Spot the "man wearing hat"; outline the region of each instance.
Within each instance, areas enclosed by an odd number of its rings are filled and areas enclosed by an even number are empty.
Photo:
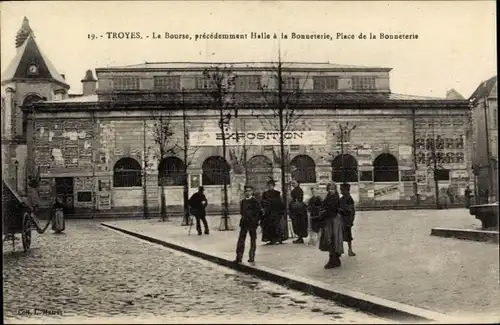
[[[244,252],[247,233],[250,233],[250,245],[249,258],[248,262],[253,263],[255,260],[257,228],[262,217],[262,208],[260,204],[253,195],[253,187],[248,185],[244,186],[245,197],[240,204],[240,212],[241,216],[240,223],[240,229],[236,251],[236,258],[234,262],[241,264]]]
[[[208,224],[206,218],[206,213],[207,199],[204,194],[204,190],[203,186],[200,186],[197,192],[192,195],[188,202],[188,204],[191,209],[192,213],[196,219],[196,227],[198,235],[202,235],[202,231],[200,221],[203,222],[204,228],[204,232],[207,236],[209,233],[209,229]]]
[[[262,202],[264,213],[263,219],[261,223],[262,233],[262,241],[271,245],[282,242],[287,239],[283,234],[281,230],[281,221],[284,214],[284,206],[281,197],[281,193],[274,189],[275,185],[275,181],[271,179],[267,182],[268,189],[262,195]]]
[[[348,243],[348,256],[356,256],[352,249],[352,239],[353,241],[352,232],[352,228],[355,216],[355,212],[354,201],[350,193],[350,186],[347,182],[340,185],[342,197],[340,199],[339,209],[339,213],[341,216],[343,224],[343,240]]]

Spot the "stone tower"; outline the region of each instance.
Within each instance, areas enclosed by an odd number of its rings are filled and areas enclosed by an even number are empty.
[[[27,18],[25,17],[15,39],[16,54],[2,75],[1,85],[2,107],[2,179],[10,182],[13,187],[24,193],[27,186],[26,177],[37,169],[33,162],[28,161],[27,150],[27,137],[32,126],[26,118],[21,108],[37,101],[61,99],[67,98],[70,87],[41,50],[35,40],[35,36]]]

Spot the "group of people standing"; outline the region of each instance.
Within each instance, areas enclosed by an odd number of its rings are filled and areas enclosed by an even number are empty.
[[[293,231],[298,238],[292,242],[300,245],[308,235],[309,229],[316,235],[320,237],[319,244],[319,250],[329,252],[329,259],[324,268],[333,268],[341,266],[340,257],[344,252],[343,245],[344,240],[348,243],[348,256],[355,256],[352,247],[352,228],[355,215],[354,201],[350,194],[350,185],[344,182],[340,187],[342,196],[340,197],[335,183],[328,183],[327,188],[327,194],[323,201],[311,188],[311,197],[307,205],[304,201],[304,193],[297,181],[292,181],[291,201],[289,205],[290,218],[292,222]],[[240,232],[237,245],[235,262],[240,263],[243,257],[246,235],[250,234],[251,245],[249,255],[249,262],[254,262],[256,247],[257,229],[260,223],[262,230],[262,241],[269,245],[281,244],[289,238],[287,230],[287,220],[284,205],[279,191],[275,190],[275,183],[272,179],[267,182],[268,190],[262,193],[262,197],[260,201],[254,197],[252,186],[245,186],[245,198],[241,201],[240,208],[241,217],[240,224]],[[309,228],[308,210],[311,216]]]

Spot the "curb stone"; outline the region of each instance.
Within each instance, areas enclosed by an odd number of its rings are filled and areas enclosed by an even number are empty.
[[[442,228],[435,227],[431,229],[430,235],[433,236],[449,238],[455,238],[457,239],[474,241],[490,243],[499,244],[499,232],[497,231],[482,230],[466,229]]]
[[[101,222],[102,226],[127,234],[140,239],[172,249],[245,273],[256,276],[264,280],[273,282],[280,285],[325,299],[337,302],[347,307],[354,308],[373,315],[397,321],[403,323],[457,323],[456,319],[448,315],[400,303],[353,291],[310,279],[262,266],[245,263],[237,264],[214,253],[209,254],[183,246],[124,229]]]

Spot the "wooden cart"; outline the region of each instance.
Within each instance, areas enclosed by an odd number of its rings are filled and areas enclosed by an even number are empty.
[[[12,186],[2,179],[2,217],[3,239],[3,243],[8,240],[12,240],[13,250],[15,249],[16,240],[20,240],[15,234],[20,234],[24,251],[26,252],[30,249],[31,243],[32,214],[33,210],[26,199],[24,199]]]

